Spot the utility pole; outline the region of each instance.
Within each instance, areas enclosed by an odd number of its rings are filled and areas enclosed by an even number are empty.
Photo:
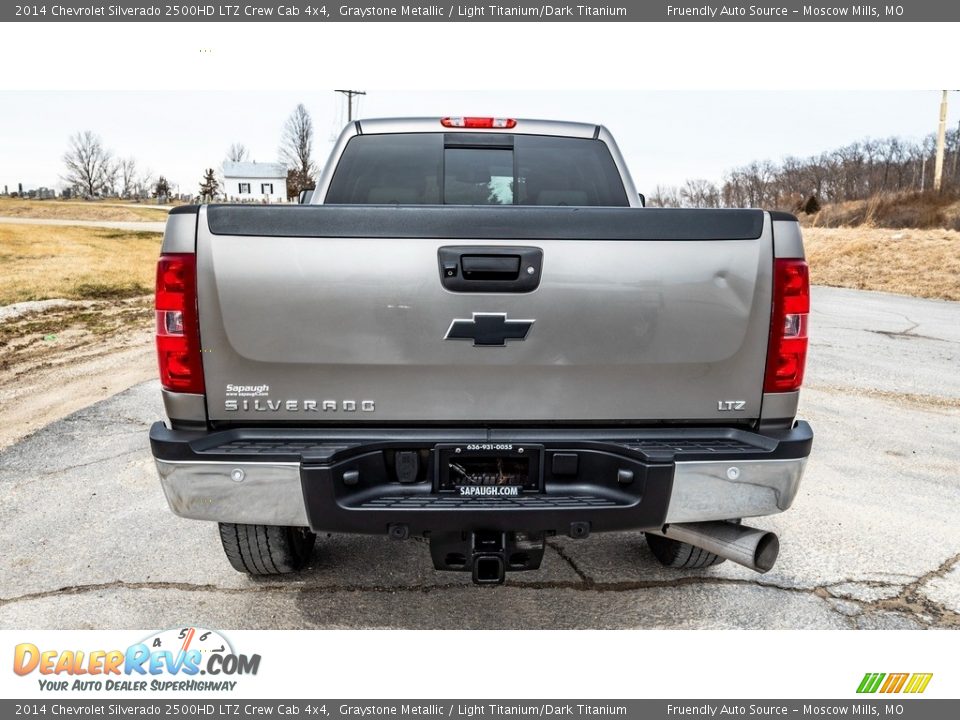
[[[358,96],[366,95],[366,91],[351,90],[334,90],[346,96],[348,101],[348,122],[352,122],[353,112],[353,97]]]
[[[937,137],[933,188],[936,193],[941,190],[945,143],[945,139],[947,112],[947,103],[948,91],[943,89],[940,109],[940,113]]]

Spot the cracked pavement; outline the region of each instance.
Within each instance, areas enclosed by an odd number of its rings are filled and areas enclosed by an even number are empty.
[[[309,570],[293,577],[255,581],[233,571],[221,553],[215,525],[176,518],[167,509],[149,454],[147,428],[163,414],[157,382],[147,382],[78,412],[35,433],[0,454],[0,525],[6,553],[0,568],[0,628],[147,628],[189,623],[228,628],[892,628],[960,628],[960,526],[956,515],[960,497],[960,304],[819,287],[814,290],[810,356],[800,415],[811,422],[816,434],[813,453],[795,506],[783,515],[750,521],[781,535],[781,557],[773,571],[762,576],[732,564],[687,573],[660,569],[637,532],[595,535],[586,540],[550,539],[541,571],[512,574],[504,587],[473,587],[465,574],[434,572],[423,540],[391,541],[381,537],[321,536]]]

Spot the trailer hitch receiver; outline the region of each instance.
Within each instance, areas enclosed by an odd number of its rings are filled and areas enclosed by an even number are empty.
[[[430,534],[430,550],[435,569],[443,571],[462,571],[471,573],[474,583],[485,585],[498,585],[503,583],[507,572],[534,570],[539,569],[544,551],[544,533],[528,533],[520,531],[505,532],[495,531],[476,531],[470,532]]]

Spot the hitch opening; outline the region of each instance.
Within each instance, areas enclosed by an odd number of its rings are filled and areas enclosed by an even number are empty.
[[[502,555],[478,555],[474,557],[472,578],[474,583],[479,584],[502,584],[505,579],[505,567]]]

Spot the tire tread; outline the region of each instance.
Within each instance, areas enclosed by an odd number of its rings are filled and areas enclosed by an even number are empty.
[[[726,559],[693,545],[657,535],[647,533],[646,538],[648,546],[655,557],[663,566],[678,569],[699,569],[722,564]]]
[[[238,571],[252,575],[273,575],[290,573],[302,569],[309,560],[316,536],[312,533],[289,527],[230,523],[219,523],[219,536],[226,556],[232,567]]]

